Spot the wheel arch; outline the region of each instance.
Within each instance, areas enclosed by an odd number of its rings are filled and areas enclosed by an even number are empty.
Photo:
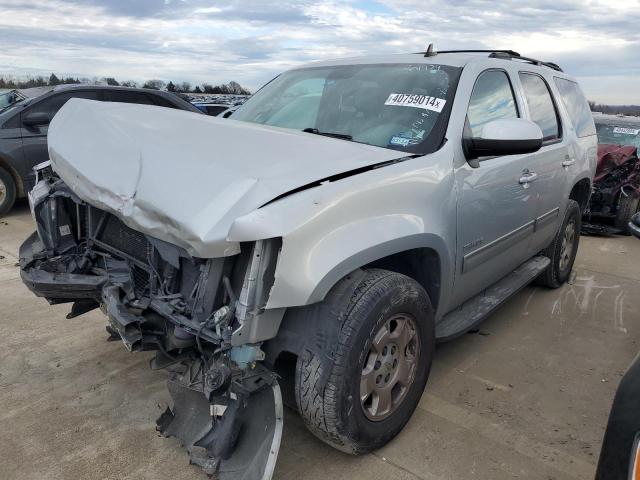
[[[417,234],[388,241],[363,250],[336,265],[318,282],[310,296],[310,303],[322,301],[331,289],[346,276],[358,269],[379,268],[403,274],[417,281],[427,291],[437,317],[438,307],[444,304],[442,296],[446,289],[442,289],[442,285],[447,285],[450,279],[446,278],[446,272],[451,272],[453,269],[446,253],[447,249],[442,238],[432,234]]]
[[[591,183],[590,179],[586,178],[582,178],[575,183],[572,188],[569,195],[569,199],[575,200],[580,206],[581,213],[585,212],[588,206],[591,194]]]
[[[24,183],[21,176],[12,164],[4,157],[0,155],[0,168],[3,168],[8,171],[10,175],[11,175],[16,186],[16,195],[19,198],[25,197],[26,193],[24,190]]]
[[[306,305],[287,307],[277,335],[265,343],[266,363],[273,367],[285,357],[291,358],[303,355],[309,350],[323,357],[330,358],[339,332],[335,325],[328,324],[325,320],[335,314],[324,300],[330,295],[348,299],[355,285],[359,283],[364,276],[367,269],[378,268],[405,275],[417,281],[426,291],[431,302],[436,320],[441,306],[446,305],[447,298],[443,298],[449,289],[441,287],[451,284],[450,273],[453,269],[446,253],[444,241],[440,237],[430,234],[418,234],[391,241],[362,251],[348,258],[330,270],[317,285],[312,294],[313,301]]]

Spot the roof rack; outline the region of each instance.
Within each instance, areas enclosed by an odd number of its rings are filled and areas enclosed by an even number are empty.
[[[433,44],[430,44],[426,52],[424,52],[424,56],[427,57],[435,56],[439,54],[458,53],[488,53],[490,58],[496,58],[510,60],[514,59],[540,66],[544,66],[563,73],[563,71],[560,66],[552,62],[546,62],[532,58],[523,56],[517,52],[512,50],[479,49],[450,50],[436,51],[433,46]]]

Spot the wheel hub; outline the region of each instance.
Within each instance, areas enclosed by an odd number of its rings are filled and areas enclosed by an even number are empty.
[[[0,178],[0,204],[4,203],[7,193],[7,188],[4,182]]]
[[[576,226],[573,220],[566,225],[561,245],[559,266],[561,271],[564,271],[568,266],[570,262],[573,253],[575,240],[576,230]]]
[[[373,421],[380,421],[387,417],[396,410],[404,398],[415,377],[419,352],[419,340],[417,334],[415,319],[411,316],[406,314],[396,314],[387,320],[374,337],[363,366],[360,389],[360,398],[362,407],[366,417]]]

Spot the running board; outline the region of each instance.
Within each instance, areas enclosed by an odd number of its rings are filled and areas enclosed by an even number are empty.
[[[476,326],[492,313],[498,307],[541,274],[550,264],[550,259],[543,256],[536,256],[519,266],[509,274],[485,290],[465,302],[457,308],[446,314],[436,326],[436,341],[441,342],[451,340],[463,334]]]

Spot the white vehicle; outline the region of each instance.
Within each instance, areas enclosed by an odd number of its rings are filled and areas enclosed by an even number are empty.
[[[523,57],[514,52],[434,52],[360,58],[313,64],[286,72],[267,84],[227,120],[154,107],[70,100],[55,117],[48,132],[51,168],[40,168],[39,181],[29,197],[38,227],[19,252],[24,283],[52,303],[73,302],[72,317],[102,305],[112,330],[130,350],[157,350],[153,368],[167,368],[174,405],[158,420],[161,433],[181,438],[195,463],[221,478],[269,478],[274,469],[282,427],[282,405],[279,382],[313,434],[342,451],[358,455],[380,447],[397,435],[413,413],[427,383],[436,341],[449,339],[466,332],[534,278],[555,289],[569,277],[578,246],[581,212],[588,202],[596,158],[596,131],[586,102],[576,82],[555,65]]]

